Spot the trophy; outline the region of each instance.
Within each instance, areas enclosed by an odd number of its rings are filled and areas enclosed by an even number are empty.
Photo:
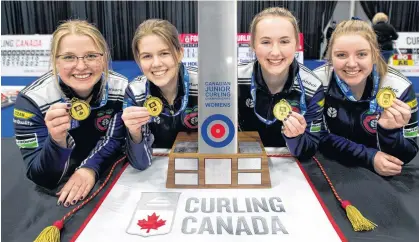
[[[238,132],[237,53],[237,1],[198,1],[198,25],[199,41],[198,50],[199,80],[198,133],[179,133],[170,152],[166,188],[271,188],[267,154],[259,136],[258,132]]]

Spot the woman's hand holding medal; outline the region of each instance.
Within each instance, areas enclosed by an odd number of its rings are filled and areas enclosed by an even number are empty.
[[[136,144],[142,141],[141,127],[149,122],[151,116],[159,116],[163,109],[163,103],[159,98],[150,96],[144,103],[143,107],[135,106],[128,107],[124,109],[123,113],[122,118],[125,124],[128,129],[132,139]]]
[[[142,139],[141,128],[144,125],[149,121],[151,117],[149,112],[147,108],[146,107],[132,106],[128,107],[123,110],[122,118],[130,134],[132,139],[135,143],[139,143]]]
[[[285,136],[289,138],[297,137],[298,136],[304,133],[307,126],[304,116],[298,113],[291,111],[291,112],[288,117],[284,119],[283,124],[284,129],[283,130]]]
[[[51,137],[56,143],[62,147],[67,148],[66,138],[67,136],[67,130],[69,130],[71,126],[71,118],[69,114],[69,109],[71,108],[71,104],[67,103],[56,103],[51,105],[46,113],[45,118],[45,123],[48,129],[48,131]]]
[[[307,126],[304,116],[298,113],[292,111],[292,107],[289,104],[285,99],[283,99],[275,105],[273,111],[275,117],[279,120],[283,122],[283,132],[286,137],[291,138],[296,137],[304,133]]]
[[[388,129],[393,129],[400,128],[408,124],[411,117],[411,108],[405,103],[397,99],[393,91],[389,89],[382,89],[377,95],[377,104],[384,108],[384,110],[378,120],[378,124],[383,128]]]
[[[296,137],[305,132],[307,125],[306,121],[303,115],[300,114],[295,112],[291,111],[289,115],[282,122],[284,125],[284,135],[290,138]]]

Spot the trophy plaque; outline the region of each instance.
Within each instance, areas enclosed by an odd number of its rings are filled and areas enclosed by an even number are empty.
[[[179,133],[170,152],[166,188],[267,188],[271,187],[267,155],[257,132],[238,132],[238,115],[237,56],[237,1],[198,1],[198,31],[199,35],[198,54],[199,79],[198,92],[198,133]]]
[[[268,161],[268,157],[257,132],[238,132],[238,148],[239,152],[234,154],[218,153],[198,153],[198,133],[188,133],[180,132],[169,154],[169,162],[166,188],[270,188],[271,186]]]

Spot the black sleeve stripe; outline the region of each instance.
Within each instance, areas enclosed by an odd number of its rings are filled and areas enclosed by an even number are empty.
[[[36,87],[42,84],[49,78],[53,76],[52,71],[50,71],[42,76],[31,84],[26,87],[22,90],[21,91],[22,93],[26,93],[31,90],[32,90]]]

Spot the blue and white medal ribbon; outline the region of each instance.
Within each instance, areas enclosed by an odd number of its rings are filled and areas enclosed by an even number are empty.
[[[376,66],[374,64],[372,72],[373,76],[373,90],[371,99],[369,103],[369,113],[381,112],[382,108],[378,105],[376,98],[377,92],[378,94],[379,84],[379,76],[376,70]],[[353,94],[348,85],[340,79],[336,73],[335,71],[334,73],[335,79],[338,86],[344,95],[348,100],[356,102],[357,101],[353,95]]]

